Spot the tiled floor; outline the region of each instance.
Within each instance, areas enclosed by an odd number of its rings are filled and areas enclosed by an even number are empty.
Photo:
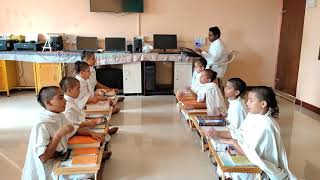
[[[120,130],[119,133],[113,136],[110,147],[113,152],[112,158],[106,162],[103,173],[103,179],[113,180],[154,179],[215,179],[215,173],[206,153],[201,152],[197,136],[189,131],[186,127],[185,123],[177,119],[176,112],[175,100],[173,96],[127,96],[125,102],[120,105],[123,110],[118,114],[113,117],[113,125],[119,126]],[[19,179],[23,165],[30,131],[33,122],[37,120],[40,108],[35,99],[34,93],[30,92],[21,92],[19,93],[14,93],[10,98],[0,95],[0,117],[1,121],[0,130],[0,167],[1,179],[8,180]],[[320,159],[317,153],[320,152],[320,116],[302,109],[283,99],[279,99],[280,103],[280,116],[279,121],[289,160],[289,167],[299,179],[320,179]]]

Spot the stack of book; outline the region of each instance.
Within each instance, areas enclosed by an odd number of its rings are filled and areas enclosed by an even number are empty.
[[[196,119],[200,127],[201,126],[225,126],[226,124],[226,122],[224,118],[220,116],[207,116],[199,115],[195,117],[197,118]]]
[[[91,130],[89,131],[93,131],[97,133],[106,133],[106,127],[107,127],[105,123],[100,123],[102,124],[98,124],[94,127],[89,129]]]
[[[72,164],[96,164],[97,162],[98,157],[99,149],[98,147],[91,147],[87,148],[77,148],[72,150],[71,153]]]
[[[100,147],[100,143],[102,142],[89,136],[75,136],[71,137],[68,141],[68,148],[71,149],[79,148],[96,147]]]
[[[60,163],[59,167],[89,167],[96,166],[98,158],[99,150],[99,148],[97,147],[92,147],[88,148],[80,148],[72,149],[72,150],[68,159],[67,160]]]
[[[192,92],[186,90],[182,90],[181,92],[180,90],[176,97],[178,101],[185,100],[193,100],[197,98],[191,93]]]
[[[206,104],[201,102],[197,102],[197,100],[195,99],[193,100],[182,100],[180,101],[181,103],[182,108],[185,109],[202,109],[206,108]]]

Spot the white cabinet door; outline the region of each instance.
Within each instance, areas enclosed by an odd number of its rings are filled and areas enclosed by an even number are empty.
[[[174,92],[175,94],[178,90],[182,90],[191,85],[192,75],[192,63],[186,62],[175,62],[174,69]]]
[[[125,94],[128,93],[142,93],[142,87],[141,68],[141,63],[139,62],[137,63],[123,64],[123,91]]]

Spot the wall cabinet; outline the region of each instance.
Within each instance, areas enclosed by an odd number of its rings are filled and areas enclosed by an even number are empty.
[[[17,74],[16,61],[10,61],[0,60],[0,92],[6,92],[8,97],[10,94],[10,90],[17,86],[18,83],[17,78]]]
[[[59,83],[62,78],[63,78],[64,74],[63,67],[64,67],[62,63],[34,63],[34,68],[35,88],[37,95],[39,91],[42,87],[47,86],[59,86]]]

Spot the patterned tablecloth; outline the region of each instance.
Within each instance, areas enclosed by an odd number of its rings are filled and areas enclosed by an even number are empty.
[[[182,62],[191,62],[193,59],[193,57],[189,57],[182,53],[180,54],[169,54],[147,53],[117,53],[106,52],[102,53],[96,53],[97,65],[118,64],[132,63],[136,62],[145,61],[161,61]],[[23,61],[41,63],[73,63],[81,59],[81,52],[70,52],[64,51],[46,52],[24,51],[0,51],[0,60],[8,60]]]

